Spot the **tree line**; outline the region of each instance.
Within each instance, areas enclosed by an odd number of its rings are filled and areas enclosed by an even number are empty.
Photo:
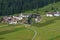
[[[44,6],[49,4],[52,3],[59,1],[60,0],[0,0],[0,16],[6,15],[10,15],[23,12],[29,10],[37,9]]]

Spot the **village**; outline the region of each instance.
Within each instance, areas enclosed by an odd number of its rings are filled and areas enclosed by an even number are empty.
[[[35,22],[35,23],[39,23],[40,22],[42,18],[40,14],[34,13],[36,14],[24,14],[22,13],[17,16],[4,16],[4,17],[0,19],[0,22],[4,23],[13,24],[31,24]],[[60,12],[58,11],[54,12],[48,12],[44,15],[48,17],[54,17],[52,16],[56,17],[54,16],[60,16]]]
[[[34,13],[36,14],[24,14],[22,13],[17,16],[4,16],[4,17],[0,19],[0,22],[4,23],[13,24],[23,23],[28,24],[32,24],[33,22],[34,21],[37,23],[40,22],[41,18],[41,15],[39,14]],[[56,16],[60,16],[60,12],[58,11],[56,12],[47,12],[45,15],[45,16],[50,17]],[[33,20],[33,19],[34,19],[34,20]]]
[[[32,20],[33,22],[33,18],[36,23],[37,23],[38,21],[39,23],[41,18],[39,14],[21,14],[23,13],[19,14],[18,16],[4,16],[4,17],[0,19],[0,22],[4,23],[13,24],[19,24],[17,23],[24,24],[32,24],[33,23]]]

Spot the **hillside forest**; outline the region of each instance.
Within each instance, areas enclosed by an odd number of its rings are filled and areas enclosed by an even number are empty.
[[[49,4],[52,4],[58,2],[60,0],[0,0],[0,16],[10,15],[19,13],[29,10],[37,9],[45,6]]]

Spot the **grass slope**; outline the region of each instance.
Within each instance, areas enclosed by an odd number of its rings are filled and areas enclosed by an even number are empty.
[[[52,19],[48,18],[47,21],[42,23],[41,25],[37,25],[37,28],[36,28],[38,32],[38,34],[36,38],[36,40],[60,40],[60,21],[59,17],[57,21],[57,19]],[[49,19],[51,20],[48,20]],[[48,24],[47,25],[47,23],[48,23]]]
[[[37,35],[34,40],[60,40],[60,17],[49,17],[41,16],[43,17],[41,22],[37,24],[36,23],[30,26],[29,29],[36,30],[37,31]],[[33,31],[29,30],[26,28],[24,28],[24,25],[19,25],[21,24],[15,25],[10,25],[4,24],[0,24],[0,40],[31,40],[34,34]],[[44,14],[45,12],[45,10],[51,10],[52,12],[51,7],[52,4],[49,5],[39,9],[39,13]],[[59,11],[60,9],[60,2],[55,3],[57,4],[53,4],[53,6],[57,7]],[[31,11],[30,10],[30,12],[31,12]],[[33,11],[32,10],[32,12],[33,12]],[[27,11],[27,13],[28,13],[28,12]],[[5,25],[5,26],[4,27],[4,25]]]
[[[55,11],[51,9],[53,8],[52,7],[59,9],[57,10],[60,11],[60,2],[58,2],[54,4],[49,4],[43,7],[38,9],[38,13],[43,14],[47,13],[44,11]],[[25,13],[28,13],[26,14],[31,13],[35,13],[36,11],[36,9],[33,9],[33,11],[25,11]]]
[[[60,40],[60,18],[59,20],[60,17],[43,17],[43,19],[40,23],[36,24],[34,24],[28,29],[36,30],[37,31],[37,35],[34,40]],[[34,34],[33,31],[29,30],[23,27],[25,26],[21,25],[7,25],[9,26],[4,27],[6,26],[2,27],[0,27],[0,40],[31,40]],[[4,24],[3,23],[3,25],[4,25]]]
[[[33,36],[34,33],[32,33],[34,32],[25,28],[21,25],[10,25],[6,27],[5,26],[0,28],[0,40],[31,40]]]

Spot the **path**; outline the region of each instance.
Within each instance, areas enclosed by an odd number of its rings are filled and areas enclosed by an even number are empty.
[[[30,28],[27,28],[30,30],[34,32],[34,37],[33,35],[32,40],[34,40],[37,35],[37,31],[34,29],[34,30]],[[25,26],[26,28],[31,25],[26,25],[25,23]]]
[[[34,31],[34,35],[32,39],[33,40],[34,40],[37,35],[37,31],[36,30],[32,30]]]

